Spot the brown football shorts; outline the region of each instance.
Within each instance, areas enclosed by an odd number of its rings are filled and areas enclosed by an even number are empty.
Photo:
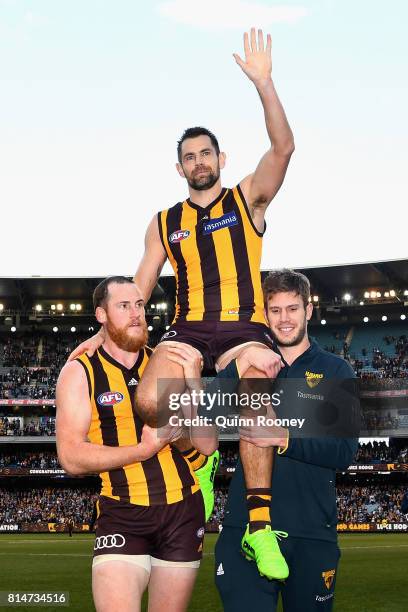
[[[200,560],[202,556],[202,551],[205,528],[205,517],[202,493],[199,491],[178,502],[166,505],[142,506],[116,500],[103,496],[99,496],[99,507],[100,513],[97,520],[96,536],[94,546],[94,557],[102,555],[146,555],[166,561],[187,562]]]
[[[205,320],[203,321],[176,321],[161,338],[159,342],[172,341],[185,343],[194,347],[203,355],[204,367],[209,370],[213,369],[218,358],[232,348],[250,342],[257,342],[266,345],[270,350],[274,348],[273,342],[269,329],[265,324],[245,321],[215,321]]]

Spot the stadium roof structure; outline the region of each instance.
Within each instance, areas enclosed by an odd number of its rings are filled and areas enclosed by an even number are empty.
[[[313,292],[320,293],[327,300],[336,298],[344,292],[359,292],[363,296],[365,291],[376,290],[383,293],[392,289],[401,291],[408,290],[408,260],[397,260],[393,261],[323,267],[304,269],[300,269],[310,280]]]
[[[335,306],[344,303],[343,295],[348,292],[352,297],[350,305],[358,305],[367,291],[381,293],[381,303],[400,303],[408,302],[408,286],[408,259],[393,261],[298,269],[310,279],[313,295],[317,295],[321,306]],[[2,278],[0,280],[0,301],[3,305],[0,315],[11,313],[32,314],[37,303],[43,303],[45,311],[52,303],[65,302],[82,303],[81,314],[92,314],[92,292],[102,278],[50,278],[42,277],[20,278]],[[161,276],[154,290],[150,303],[168,301],[170,310],[175,294],[175,280],[173,276]],[[385,299],[384,293],[395,290],[395,296]],[[268,271],[263,271],[262,276],[267,275]]]

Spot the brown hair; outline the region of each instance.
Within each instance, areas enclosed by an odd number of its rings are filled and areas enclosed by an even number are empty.
[[[106,278],[98,284],[93,293],[93,301],[94,311],[98,306],[105,308],[107,302],[109,290],[109,286],[114,283],[119,284],[128,284],[126,283],[134,284],[132,280],[123,276],[113,276]]]
[[[310,283],[307,277],[300,272],[296,272],[290,269],[282,269],[270,272],[268,276],[264,279],[262,287],[263,288],[264,302],[265,309],[267,309],[267,305],[269,297],[281,292],[293,292],[297,295],[301,295],[305,309],[309,301],[310,293]]]
[[[177,150],[178,160],[181,164],[182,160],[182,156],[181,151],[183,142],[188,139],[193,138],[204,135],[209,137],[218,157],[220,150],[218,140],[212,132],[205,127],[195,127],[187,128],[182,135],[180,139],[177,143]]]

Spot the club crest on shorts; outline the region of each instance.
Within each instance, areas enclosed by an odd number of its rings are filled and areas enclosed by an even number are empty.
[[[190,236],[190,231],[188,230],[177,230],[170,235],[169,240],[170,243],[178,243],[186,239]]]
[[[173,330],[171,330],[162,335],[162,336],[160,340],[165,340],[176,336],[177,335],[177,331]]]
[[[202,538],[203,537],[205,532],[205,528],[203,527],[202,527],[197,530],[197,536],[198,538]]]
[[[124,397],[122,393],[115,391],[108,391],[110,392],[105,392],[99,395],[97,399],[98,404],[102,406],[113,406],[123,401]]]
[[[325,583],[326,588],[329,590],[331,587],[333,583],[334,578],[336,571],[334,568],[333,570],[329,570],[324,572],[322,572],[322,577]]]
[[[264,332],[264,336],[267,342],[272,346],[274,345],[272,337],[266,332]]]
[[[321,373],[316,373],[308,371],[305,372],[305,377],[307,384],[310,388],[312,388],[316,387],[319,383],[324,377],[325,376]]]

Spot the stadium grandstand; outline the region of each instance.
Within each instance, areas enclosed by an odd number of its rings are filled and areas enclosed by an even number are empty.
[[[74,532],[89,532],[93,523],[94,504],[99,486],[98,476],[72,477],[59,466],[55,448],[55,387],[60,369],[73,347],[97,330],[92,307],[92,291],[101,279],[41,278],[14,279],[2,278],[0,286],[0,532],[32,532],[65,531],[69,520],[74,520]],[[408,530],[408,516],[401,513],[401,501],[408,485],[408,260],[300,270],[311,280],[314,312],[308,331],[322,347],[347,359],[361,380],[361,393],[364,418],[362,435],[355,463],[346,472],[337,474],[339,531],[377,531]],[[174,312],[174,277],[161,277],[146,310],[151,346],[155,345],[171,323]],[[206,530],[218,532],[222,523],[229,482],[238,458],[237,436],[227,432],[221,435],[221,462],[216,481],[216,505]]]

